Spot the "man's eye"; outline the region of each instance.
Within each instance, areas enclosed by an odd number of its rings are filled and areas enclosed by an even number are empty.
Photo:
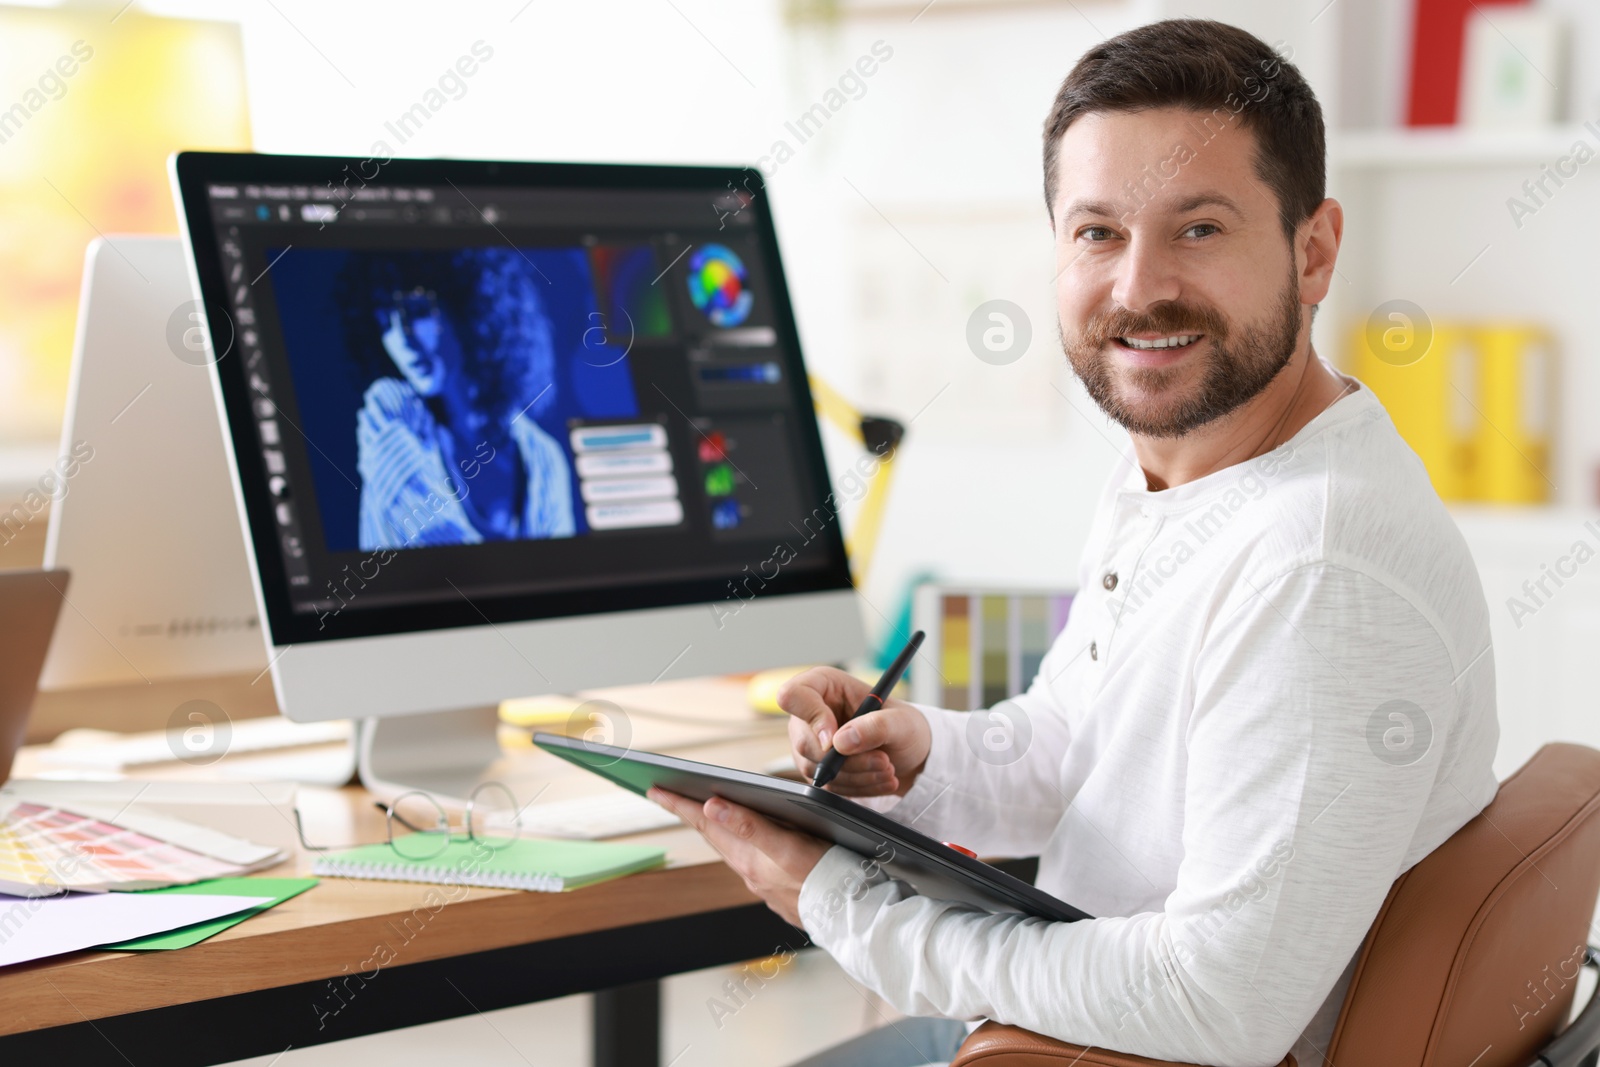
[[[1100,242],[1111,239],[1114,235],[1109,228],[1101,226],[1089,226],[1080,231],[1079,236],[1094,242]]]
[[[1219,232],[1219,228],[1212,224],[1201,223],[1190,227],[1184,232],[1186,236],[1201,238],[1209,236],[1214,233]]]

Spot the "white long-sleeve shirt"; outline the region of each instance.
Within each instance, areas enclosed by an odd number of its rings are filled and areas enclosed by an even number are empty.
[[[1080,589],[1066,625],[1027,692],[984,713],[923,708],[934,738],[925,771],[889,814],[926,833],[992,855],[1040,855],[1038,886],[1098,918],[1066,924],[981,911],[922,896],[841,848],[831,849],[804,883],[799,902],[804,928],[851,974],[907,1014],[994,1019],[1079,1043],[1172,1060],[1236,1067],[1276,1064],[1292,1047],[1302,1067],[1320,1067],[1358,948],[1392,882],[1483,808],[1494,795],[1495,685],[1486,602],[1467,545],[1371,391],[1361,388],[1336,402],[1278,450],[1187,484],[1152,492],[1131,457],[1104,491],[1080,568]]]

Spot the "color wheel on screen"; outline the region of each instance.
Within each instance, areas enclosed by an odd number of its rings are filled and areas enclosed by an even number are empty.
[[[746,270],[739,256],[726,246],[714,243],[705,245],[693,252],[688,262],[688,285],[692,302],[714,326],[725,327],[737,326],[748,317],[755,299],[749,288]]]

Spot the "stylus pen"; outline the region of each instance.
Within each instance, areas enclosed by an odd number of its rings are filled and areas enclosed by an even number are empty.
[[[925,633],[919,629],[913,635],[848,721],[877,710],[882,707],[887,697],[898,682],[925,638]],[[831,747],[819,764],[812,783],[814,787],[821,788],[834,779],[844,763],[847,757]]]

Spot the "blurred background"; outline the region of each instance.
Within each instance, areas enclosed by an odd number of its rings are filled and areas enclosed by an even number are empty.
[[[883,640],[919,579],[975,586],[1070,587],[1098,488],[1126,440],[1077,387],[1060,354],[1051,289],[1052,242],[1041,194],[1040,128],[1058,83],[1087,46],[1140,23],[1179,15],[1217,18],[1252,30],[1300,67],[1319,94],[1329,126],[1329,193],[1344,202],[1348,226],[1333,291],[1315,323],[1316,349],[1378,391],[1453,509],[1482,571],[1493,618],[1503,739],[1496,770],[1504,776],[1550,739],[1600,744],[1587,663],[1600,626],[1600,521],[1600,370],[1586,316],[1598,294],[1590,244],[1600,219],[1600,7],[1588,0],[1493,3],[1463,0],[666,0],[312,3],[302,0],[0,5],[0,510],[13,516],[57,451],[85,246],[96,234],[176,232],[164,161],[177,148],[249,148],[267,152],[553,160],[756,163],[766,174],[809,367],[855,406],[907,424],[865,597],[868,629]],[[1000,365],[973,357],[968,319],[989,300],[1010,300],[1027,315],[1032,339],[1021,357]],[[24,521],[0,521],[0,569],[38,565],[48,516],[25,507]],[[472,78],[440,81],[475,45],[491,53]],[[841,472],[860,455],[844,438],[830,439],[830,460]],[[878,60],[872,77],[851,75],[863,55]],[[426,121],[397,124],[420,104]]]

